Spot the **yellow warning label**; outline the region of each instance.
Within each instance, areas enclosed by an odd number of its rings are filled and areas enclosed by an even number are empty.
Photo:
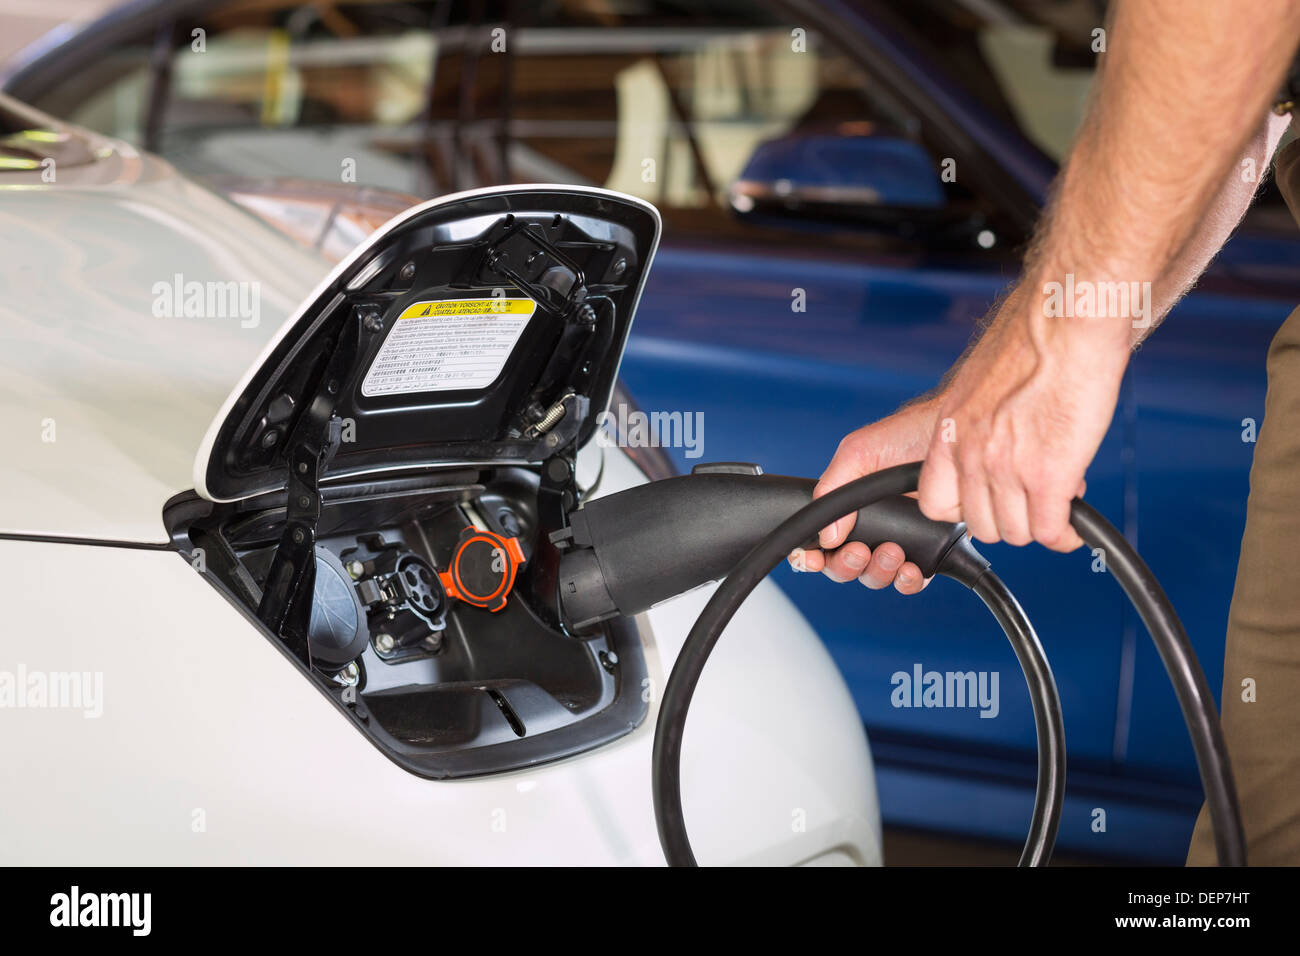
[[[507,362],[537,307],[531,298],[493,298],[441,300],[419,302],[407,307],[392,325],[363,381],[362,394],[367,397],[437,391],[487,388],[502,374]]]
[[[535,307],[533,300],[526,298],[509,299],[493,297],[493,298],[431,301],[419,302],[407,307],[398,319],[464,315],[503,314],[526,314],[531,315]]]

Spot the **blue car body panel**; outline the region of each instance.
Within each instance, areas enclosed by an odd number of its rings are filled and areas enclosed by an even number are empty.
[[[708,458],[759,460],[772,471],[808,475],[823,467],[843,435],[935,385],[1009,277],[989,271],[934,268],[918,261],[808,265],[806,251],[785,250],[785,259],[728,252],[678,254],[663,252],[623,369],[631,388],[650,408],[694,407],[706,412]],[[1225,629],[1245,516],[1253,445],[1247,438],[1263,419],[1267,345],[1300,298],[1300,232],[1243,233],[1227,243],[1198,289],[1182,301],[1134,357],[1111,428],[1088,473],[1088,498],[1136,543],[1177,607],[1213,689],[1222,684]],[[940,581],[921,599],[870,593],[781,570],[779,581],[824,638],[849,682],[873,741],[885,822],[1002,839],[1022,839],[1032,805],[1035,735],[1026,693],[1005,640],[968,593]],[[1061,556],[998,545],[984,551],[1021,600],[1038,630],[1060,684],[1071,765],[1058,845],[1067,850],[1129,860],[1181,863],[1202,797],[1197,768],[1175,695],[1141,622],[1092,554]],[[852,22],[960,128],[1041,203],[1050,174],[1042,153],[1005,129],[851,5],[826,4]],[[998,670],[1003,678],[1003,712],[995,721],[958,709],[900,710],[891,706],[889,676],[911,662],[937,670]],[[714,335],[693,335],[682,323],[685,290],[710,287],[732,291]],[[789,315],[789,288],[807,285],[808,315]]]
[[[773,473],[816,474],[845,434],[931,387],[968,342],[974,323],[1006,284],[1003,275],[917,261],[835,262],[792,250],[768,252],[674,248],[661,250],[620,374],[646,408],[704,413],[704,460],[756,460]],[[1147,341],[1133,361],[1114,422],[1088,474],[1088,498],[1137,543],[1182,616],[1213,688],[1221,683],[1224,631],[1244,519],[1252,445],[1243,440],[1243,419],[1262,421],[1267,343],[1292,307],[1284,292],[1271,296],[1268,279],[1286,279],[1300,242],[1248,240],[1261,289],[1192,293]],[[1034,724],[1017,663],[1004,638],[974,597],[952,582],[938,581],[921,599],[834,585],[822,577],[780,569],[776,577],[825,639],[849,683],[875,745],[886,821],[1007,839],[1021,837],[1032,804]],[[1119,858],[1181,860],[1200,799],[1194,757],[1164,668],[1118,587],[1086,551],[1066,556],[996,544],[983,550],[1020,599],[1039,631],[1060,685],[1069,745],[1070,784],[1060,846]],[[890,676],[919,662],[928,670],[998,671],[1002,709],[997,719],[983,719],[974,709],[894,707]],[[1233,248],[1214,275],[1238,279]],[[695,463],[685,449],[669,449],[683,470]],[[791,309],[794,289],[806,293],[806,312]],[[1105,830],[1097,829],[1097,810],[1105,811]]]

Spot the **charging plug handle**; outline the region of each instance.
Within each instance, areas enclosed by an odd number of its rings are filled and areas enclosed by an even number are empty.
[[[814,479],[760,474],[755,466],[731,466],[731,470],[701,472],[652,482],[588,502],[569,516],[570,525],[552,537],[566,551],[560,565],[560,601],[568,627],[579,633],[604,620],[621,615],[633,615],[701,585],[724,578],[755,545],[813,499]],[[899,545],[925,576],[948,572],[957,551],[968,565],[973,550],[954,547],[967,540],[965,526],[926,519],[914,498],[894,495],[861,509],[848,540],[861,542],[872,548],[891,540]],[[806,547],[817,547],[815,538]]]

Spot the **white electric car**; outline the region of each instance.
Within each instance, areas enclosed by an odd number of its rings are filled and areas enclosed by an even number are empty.
[[[337,264],[248,211],[180,176],[163,161],[0,99],[0,568],[0,864],[660,864],[651,796],[651,749],[658,693],[708,588],[574,637],[556,615],[555,553],[548,536],[575,504],[647,480],[634,451],[595,441],[597,416],[613,396],[619,360],[660,232],[657,211],[631,196],[575,186],[518,186],[444,196],[396,216]],[[851,697],[817,636],[785,597],[768,582],[734,620],[700,686],[688,726],[682,774],[686,818],[703,864],[880,863],[879,817],[869,751]]]

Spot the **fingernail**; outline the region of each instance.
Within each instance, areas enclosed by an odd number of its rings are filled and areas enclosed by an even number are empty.
[[[819,543],[823,549],[829,549],[835,547],[835,543],[833,529],[823,529],[819,534]]]
[[[886,552],[879,555],[879,561],[880,565],[883,570],[892,572],[898,569],[902,563],[901,559],[891,552]]]
[[[867,563],[868,558],[864,558],[862,554],[856,550],[846,550],[843,556],[844,563],[850,568],[856,571],[864,567]]]
[[[807,553],[801,548],[796,548],[788,555],[788,560],[792,568],[797,572],[807,572],[805,554]]]
[[[909,569],[904,569],[899,572],[897,576],[898,583],[903,584],[911,584],[915,582],[916,578],[915,572],[914,572]]]

